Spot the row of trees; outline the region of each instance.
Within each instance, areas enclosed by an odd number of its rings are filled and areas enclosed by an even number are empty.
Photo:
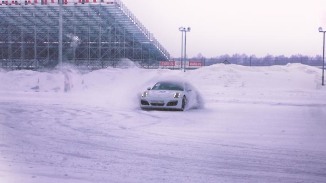
[[[281,65],[285,65],[289,63],[300,63],[313,66],[321,66],[322,64],[322,56],[318,55],[313,57],[299,54],[288,57],[283,55],[275,56],[271,55],[267,55],[263,57],[258,57],[254,55],[238,54],[229,55],[227,54],[219,56],[212,58],[207,58],[203,57],[200,53],[195,57],[189,59],[192,60],[200,60],[204,62],[206,66],[218,63],[226,63],[242,65],[249,66],[260,66]]]

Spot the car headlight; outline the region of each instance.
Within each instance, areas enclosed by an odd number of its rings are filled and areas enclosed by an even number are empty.
[[[147,97],[148,96],[148,92],[146,91],[142,93],[142,97]]]
[[[178,92],[177,91],[174,95],[174,98],[179,98],[180,97],[180,93]]]

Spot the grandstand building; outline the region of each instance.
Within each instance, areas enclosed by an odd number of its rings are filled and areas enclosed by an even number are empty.
[[[164,61],[169,60],[169,54],[163,47],[143,25],[137,19],[125,6],[120,0],[63,0],[62,6],[56,0],[0,0],[0,67],[4,68],[23,69],[34,69],[55,67],[61,59],[65,63],[69,63],[82,67],[86,67],[94,69],[115,66],[120,61],[126,58],[144,65],[158,65],[159,61]],[[60,22],[60,14],[63,21]]]

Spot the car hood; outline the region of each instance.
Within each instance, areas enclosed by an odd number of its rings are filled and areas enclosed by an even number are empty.
[[[175,96],[173,95],[177,92],[182,93],[182,91],[178,91],[164,90],[151,90],[149,93],[149,97],[160,98],[171,98]]]

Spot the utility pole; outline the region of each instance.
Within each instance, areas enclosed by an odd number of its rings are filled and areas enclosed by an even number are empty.
[[[322,27],[319,27],[319,32],[323,33],[323,52],[322,67],[322,86],[324,86],[324,77],[325,63],[325,35],[326,31],[323,30]]]

